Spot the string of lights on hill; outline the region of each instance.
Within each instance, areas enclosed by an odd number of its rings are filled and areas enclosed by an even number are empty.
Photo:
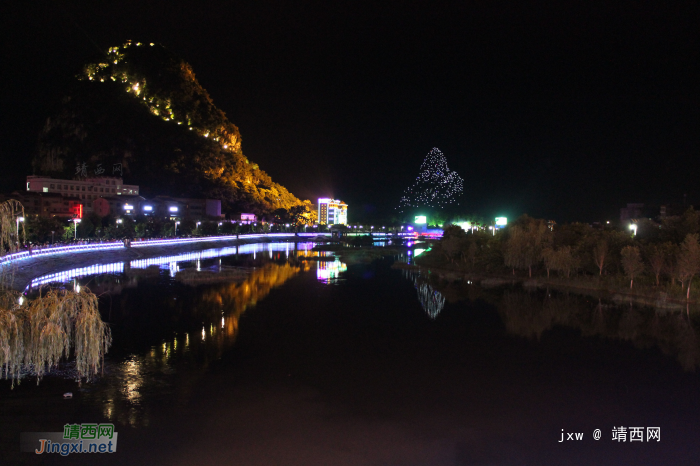
[[[398,210],[403,213],[406,209],[426,207],[442,209],[452,204],[458,205],[458,199],[463,191],[464,180],[454,171],[449,170],[445,155],[437,148],[433,148],[427,155],[420,168],[420,173],[414,184],[405,190],[399,204]]]
[[[201,127],[196,124],[194,115],[174,108],[171,99],[152,91],[146,78],[133,76],[130,72],[127,63],[127,58],[130,51],[138,47],[163,47],[153,43],[145,44],[138,42],[127,41],[124,45],[109,48],[105,61],[86,65],[83,78],[93,81],[105,82],[109,80],[125,84],[125,91],[138,98],[147,106],[151,113],[163,119],[178,125],[184,125],[204,138],[210,138],[220,144],[222,150],[234,152],[240,151],[241,141],[237,129],[230,123],[219,124],[214,128]],[[205,90],[199,85],[189,64],[183,62],[179,64],[180,72],[188,82],[192,83],[198,98],[213,107],[211,100]]]

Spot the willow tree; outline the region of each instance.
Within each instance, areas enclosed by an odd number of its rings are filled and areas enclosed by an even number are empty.
[[[20,202],[13,199],[0,203],[0,257],[19,251],[20,237],[24,240],[26,238],[25,234],[24,223],[19,221],[24,218],[24,207]],[[11,287],[14,275],[14,268],[12,263],[0,264],[0,292]],[[22,224],[20,233],[20,223]]]
[[[13,262],[0,263],[0,377],[12,380],[12,386],[19,381],[22,373],[32,371],[37,377],[37,384],[43,375],[58,365],[61,360],[74,358],[77,381],[89,380],[97,374],[112,340],[110,330],[99,314],[97,296],[85,288],[72,291],[55,289],[30,300],[12,288]],[[21,203],[11,200],[0,204],[0,255],[17,251],[19,244],[19,219],[24,213]]]

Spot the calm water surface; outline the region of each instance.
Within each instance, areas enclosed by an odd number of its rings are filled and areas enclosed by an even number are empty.
[[[8,381],[0,383],[1,464],[75,464],[394,465],[538,465],[697,464],[700,409],[698,322],[696,316],[607,304],[591,298],[511,287],[485,289],[467,282],[448,284],[408,271],[390,269],[391,260],[352,266],[337,260],[304,260],[313,244],[280,243],[205,251],[200,255],[164,258],[71,271],[51,277],[37,277],[34,283],[77,280],[100,294],[102,316],[112,324],[114,339],[103,377],[80,388],[70,379],[47,376],[38,387],[29,378],[10,392]],[[62,431],[64,423],[113,422],[119,434],[118,452],[109,456],[73,455],[67,458],[19,453],[19,431]],[[173,279],[179,270],[230,271],[237,267],[253,268],[245,280],[189,285]],[[612,442],[613,426],[661,427],[661,442]],[[561,441],[563,431],[583,433],[583,441]],[[62,400],[65,390],[74,392],[73,400]],[[593,440],[594,428],[603,431],[601,440]]]

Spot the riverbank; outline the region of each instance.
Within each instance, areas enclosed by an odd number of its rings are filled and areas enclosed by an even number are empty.
[[[570,292],[589,297],[611,301],[617,304],[632,304],[651,307],[666,310],[687,310],[698,307],[698,301],[671,296],[668,292],[644,287],[633,289],[606,280],[579,277],[567,279],[562,278],[530,277],[509,274],[483,273],[469,271],[456,267],[450,267],[448,263],[438,266],[426,264],[422,257],[418,264],[413,265],[402,263],[396,263],[393,267],[399,269],[419,270],[435,276],[437,280],[450,283],[459,282],[478,285],[485,288],[520,285],[525,288],[533,288],[552,289],[565,292]]]
[[[162,256],[169,256],[206,250],[258,243],[283,242],[293,243],[314,241],[313,238],[290,236],[262,237],[258,236],[249,238],[243,237],[237,239],[233,237],[229,240],[208,240],[203,237],[201,241],[184,243],[164,244],[114,249],[90,251],[33,257],[15,262],[8,266],[4,266],[8,272],[13,274],[12,287],[19,291],[23,291],[33,278],[54,273],[58,273],[78,267],[88,265],[104,265],[128,261],[147,259]]]

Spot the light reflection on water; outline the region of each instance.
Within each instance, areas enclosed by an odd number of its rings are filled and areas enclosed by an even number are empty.
[[[419,270],[402,269],[403,277],[413,282],[420,304],[430,318],[435,320],[445,306],[445,298],[441,293],[428,283]]]
[[[305,257],[333,255],[311,250],[316,243],[288,243],[284,242],[242,245],[131,261],[77,268],[36,278],[27,287],[29,291],[49,283],[68,283],[81,278],[96,290],[109,293],[109,322],[118,327],[129,326],[131,311],[159,314],[185,315],[200,321],[198,327],[181,328],[144,351],[131,351],[115,361],[108,353],[104,377],[98,382],[100,389],[85,396],[94,396],[106,420],[135,426],[148,426],[150,406],[161,398],[184,400],[213,360],[219,359],[224,351],[235,343],[240,319],[244,312],[265,298],[270,292],[301,272],[315,272],[318,279],[328,283],[339,278],[348,267],[340,261],[305,261]],[[209,273],[222,270],[221,257],[245,262],[252,258],[257,260],[243,268],[247,272],[232,281],[199,283],[194,288],[171,279],[180,271],[186,269]],[[165,286],[165,292],[148,298],[140,297],[140,290],[154,286]],[[144,317],[147,324],[156,317]],[[172,277],[163,283],[162,277]],[[115,347],[121,344],[116,338]]]
[[[316,274],[318,280],[327,284],[335,283],[340,278],[340,274],[347,271],[347,264],[337,259],[334,261],[317,261],[317,269]]]
[[[316,251],[311,251],[316,243],[308,242],[300,243],[276,242],[274,243],[264,243],[246,244],[229,247],[208,249],[202,251],[188,252],[175,255],[161,256],[143,259],[105,264],[97,264],[49,274],[32,279],[31,283],[27,285],[26,290],[30,290],[51,283],[67,283],[76,278],[94,275],[113,274],[120,274],[129,269],[144,269],[154,266],[159,266],[167,268],[173,278],[180,269],[180,263],[196,261],[197,271],[201,270],[201,261],[207,259],[218,258],[236,255],[247,255],[252,254],[255,260],[257,253],[267,251],[269,259],[273,257],[273,252],[284,252],[288,258],[291,250],[296,256],[306,256],[317,255]]]

